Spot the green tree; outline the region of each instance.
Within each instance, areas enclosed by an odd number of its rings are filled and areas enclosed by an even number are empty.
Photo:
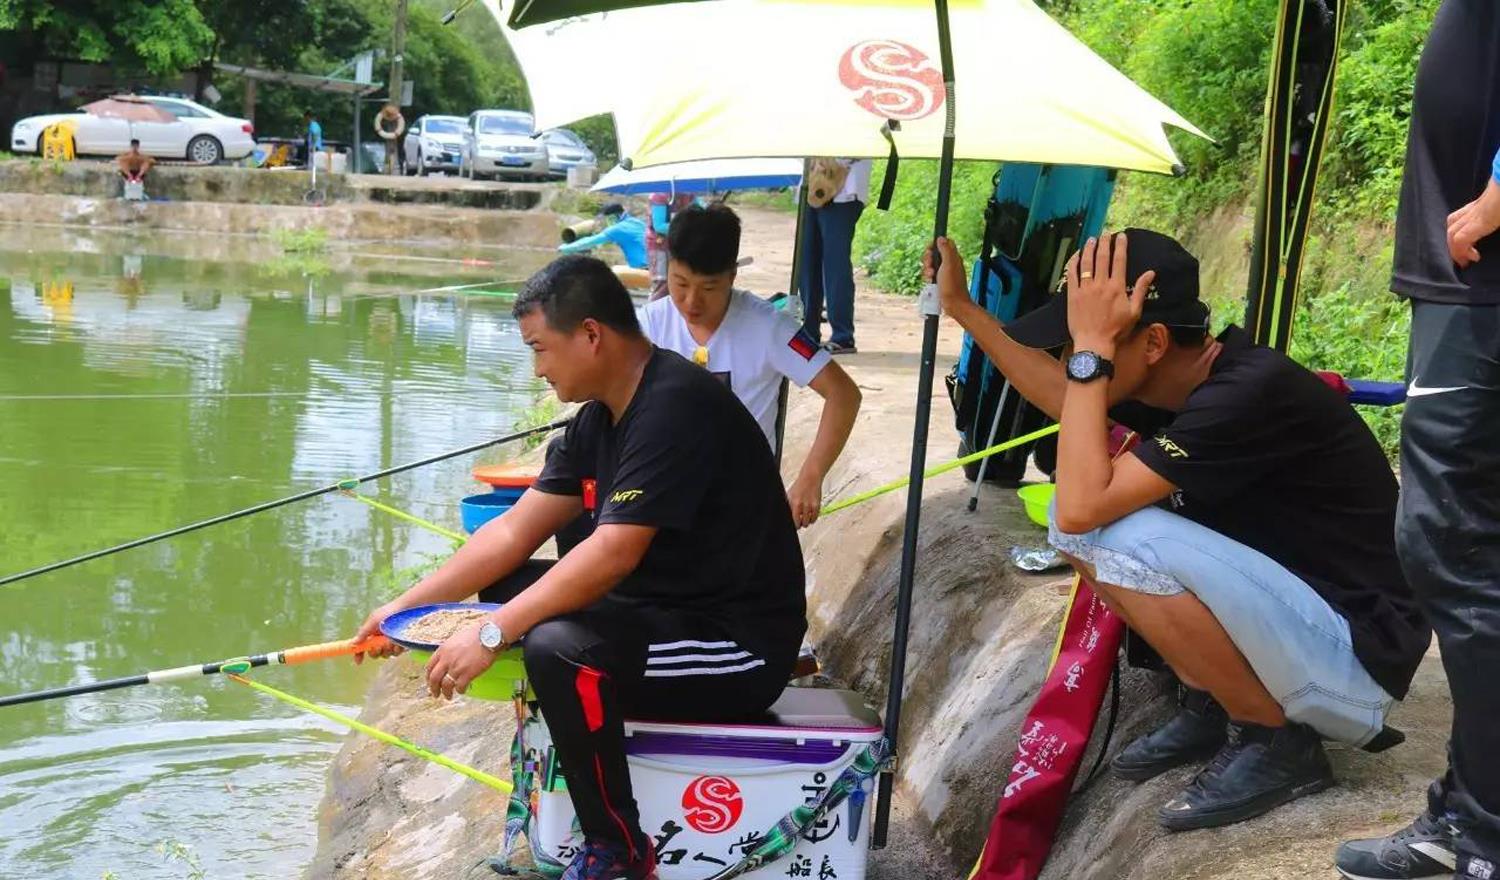
[[[198,64],[212,45],[213,34],[192,0],[74,0],[65,4],[43,0],[0,0],[0,31],[18,31],[49,55],[103,63],[111,62],[157,75],[173,74]]]

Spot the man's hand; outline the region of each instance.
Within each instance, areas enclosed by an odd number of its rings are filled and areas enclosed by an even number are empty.
[[[787,490],[788,499],[797,528],[804,528],[816,522],[820,514],[822,495],[822,481],[804,474],[798,476]]]
[[[938,238],[935,244],[940,258],[940,266],[936,271],[936,280],[942,310],[961,323],[966,309],[974,305],[970,296],[963,261],[953,243],[948,238]],[[932,265],[932,248],[924,250],[923,261],[923,278],[930,282],[935,277]]]
[[[369,614],[354,636],[356,642],[381,633],[380,625],[389,616],[405,608],[394,601],[377,608]],[[402,646],[387,640],[383,646],[369,652],[372,657],[383,658],[397,656],[405,650]],[[354,658],[356,664],[362,663],[365,653],[355,653]]]
[[[483,620],[455,633],[434,652],[427,665],[426,672],[429,691],[434,698],[440,696],[451,700],[455,693],[463,694],[472,681],[485,671],[495,662],[496,654],[483,646],[479,638],[479,632],[483,625]]]
[[[1481,196],[1447,216],[1447,241],[1452,259],[1462,269],[1481,259],[1476,244],[1500,228],[1500,185],[1491,179]]]
[[[1075,350],[1092,351],[1106,358],[1113,357],[1116,345],[1127,337],[1139,322],[1148,289],[1156,274],[1152,271],[1144,272],[1130,291],[1126,289],[1127,242],[1124,233],[1105,237],[1102,241],[1091,237],[1080,253],[1073,255],[1067,266],[1068,325]]]

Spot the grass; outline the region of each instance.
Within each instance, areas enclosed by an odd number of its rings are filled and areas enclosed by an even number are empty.
[[[328,231],[321,227],[311,227],[300,230],[281,228],[273,230],[271,236],[274,242],[287,254],[320,254],[328,251]]]
[[[758,208],[793,214],[797,211],[797,190],[792,187],[773,190],[756,190],[736,192],[726,195],[724,201],[732,207],[739,206]]]
[[[534,403],[520,414],[512,429],[516,431],[521,431],[547,424],[556,420],[562,412],[562,404],[554,395],[549,392],[539,397]],[[526,452],[536,448],[546,441],[547,434],[538,432],[522,440],[522,451]]]

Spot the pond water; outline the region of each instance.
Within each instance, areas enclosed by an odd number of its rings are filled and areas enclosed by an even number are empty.
[[[535,401],[538,387],[504,297],[425,289],[521,279],[546,257],[533,253],[486,254],[498,266],[467,270],[443,252],[388,248],[391,257],[287,256],[262,241],[0,227],[0,576],[503,434]],[[299,876],[316,844],[316,812],[330,760],[346,733],[340,728],[218,677],[179,685],[148,686],[0,709],[0,878],[188,877],[194,866],[158,852],[182,844],[207,877],[279,878]],[[0,695],[75,684],[349,636],[370,609],[395,593],[413,569],[445,553],[449,543],[350,499],[330,494],[0,588]],[[456,529],[459,497],[477,489],[467,473],[480,457],[471,455],[366,485],[361,492]],[[372,670],[338,660],[258,672],[260,679],[307,699],[356,715]]]

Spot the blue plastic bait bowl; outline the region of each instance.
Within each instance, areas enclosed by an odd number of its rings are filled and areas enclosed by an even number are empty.
[[[411,625],[432,612],[446,610],[477,611],[494,611],[501,607],[498,603],[465,602],[461,603],[441,603],[414,607],[389,616],[381,623],[381,631],[390,640],[408,649],[412,656],[425,666],[432,653],[439,647],[438,643],[415,641],[405,635]],[[521,648],[515,645],[499,655],[494,664],[471,683],[466,691],[467,696],[482,699],[508,701],[515,696],[519,682],[524,682],[526,677]]]
[[[464,497],[460,503],[462,525],[466,533],[472,534],[489,521],[509,510],[519,500],[525,489],[500,488],[492,492]]]

